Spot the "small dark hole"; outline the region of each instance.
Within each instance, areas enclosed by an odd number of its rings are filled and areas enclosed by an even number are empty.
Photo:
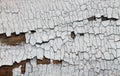
[[[80,36],[84,36],[84,33],[80,33]]]
[[[31,33],[35,33],[36,31],[35,30],[31,30]]]
[[[75,35],[76,36],[73,30],[71,33],[71,38],[74,39],[75,39]]]

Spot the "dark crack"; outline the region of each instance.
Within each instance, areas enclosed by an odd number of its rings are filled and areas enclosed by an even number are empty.
[[[113,21],[117,21],[119,19],[115,18],[112,18],[114,17],[110,18],[106,17],[102,15],[101,17],[97,17],[93,16],[88,18],[87,17],[88,21],[96,21],[96,19],[101,19],[101,21],[107,21],[108,20]]]

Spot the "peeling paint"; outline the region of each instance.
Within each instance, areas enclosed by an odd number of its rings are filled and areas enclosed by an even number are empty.
[[[26,59],[28,60],[24,60],[19,63],[15,62],[16,63],[12,63],[14,64],[10,66],[6,65],[4,65],[0,67],[0,76],[13,76],[13,69],[17,68],[21,66],[21,74],[25,74],[26,69],[25,71],[27,61],[29,63],[31,62],[29,61],[33,59]],[[37,62],[36,61],[37,65],[43,64],[47,64],[47,65],[51,64],[51,63],[50,59],[44,57],[42,60],[38,59],[36,60]],[[58,60],[53,60],[53,64],[61,64],[63,62]]]
[[[9,75],[14,76],[71,76],[120,76],[120,63],[119,65],[120,57],[120,35],[119,37],[120,31],[120,20],[119,16],[120,12],[119,10],[120,2],[117,0],[73,0],[75,1],[67,0],[68,1],[62,0],[53,0],[55,1],[49,0],[12,0],[1,0],[0,3],[1,4],[0,9],[0,46],[0,65],[1,67],[0,74],[3,75],[9,71]]]
[[[20,33],[22,34],[16,35],[15,33],[11,33],[13,34],[9,37],[8,37],[4,34],[0,34],[0,41],[2,45],[6,45],[13,46],[23,43],[25,43],[26,39],[25,38],[25,33]]]

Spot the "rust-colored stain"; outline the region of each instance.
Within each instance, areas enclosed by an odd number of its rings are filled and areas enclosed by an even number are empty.
[[[21,73],[24,74],[25,72],[26,63],[31,61],[29,60],[31,59],[26,59],[28,60],[24,60],[19,63],[16,63],[16,62],[12,65],[11,66],[5,65],[1,66],[0,69],[0,76],[13,76],[12,70],[15,68],[17,68],[21,65],[22,66],[21,69]],[[37,65],[40,64],[50,64],[50,62],[51,64],[50,59],[44,57],[43,60],[37,59]],[[53,60],[53,63],[56,64],[61,64],[63,62],[58,60]]]
[[[2,44],[11,45],[9,46],[14,46],[26,41],[25,37],[25,33],[20,33],[22,34],[17,35],[14,33],[12,33],[10,37],[7,37],[6,34],[0,34],[0,40]]]

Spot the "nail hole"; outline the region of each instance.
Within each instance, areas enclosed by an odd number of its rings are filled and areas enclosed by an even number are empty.
[[[73,30],[71,33],[71,38],[74,39],[75,39],[75,35],[76,36]]]

